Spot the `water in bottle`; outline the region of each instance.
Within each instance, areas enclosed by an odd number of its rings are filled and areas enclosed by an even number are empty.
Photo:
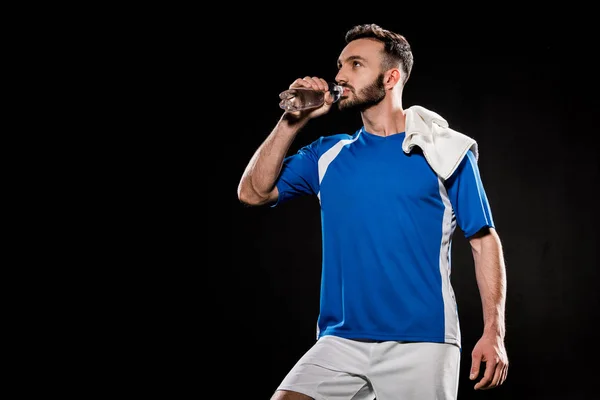
[[[312,89],[313,88],[295,88],[289,89],[279,94],[281,100],[279,104],[280,108],[287,111],[298,111],[310,108],[320,107],[324,102],[324,98],[325,92]],[[338,101],[343,92],[343,88],[335,83],[329,83],[329,90],[333,98],[334,103]]]

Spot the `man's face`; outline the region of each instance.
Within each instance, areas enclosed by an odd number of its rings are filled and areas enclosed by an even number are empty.
[[[338,60],[338,73],[335,80],[344,87],[344,92],[337,104],[340,110],[344,110],[357,109],[362,111],[372,106],[377,104],[384,98],[386,93],[383,85],[384,75],[380,70],[381,58],[381,54],[383,50],[383,44],[377,40],[363,38],[351,42],[343,49]]]

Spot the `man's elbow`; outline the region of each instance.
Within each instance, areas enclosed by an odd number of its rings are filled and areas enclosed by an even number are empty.
[[[247,186],[244,182],[240,182],[240,183],[237,188],[237,194],[238,200],[242,203],[246,205],[257,205],[255,204],[256,200],[256,197],[251,190],[248,190]]]
[[[238,185],[237,192],[238,200],[242,203],[249,206],[260,206],[265,204],[269,202],[269,196],[262,196],[253,189],[243,182]]]

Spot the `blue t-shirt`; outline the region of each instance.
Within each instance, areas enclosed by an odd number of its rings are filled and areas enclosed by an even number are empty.
[[[484,227],[495,227],[474,154],[470,150],[451,177],[445,181],[438,177],[416,146],[409,155],[402,151],[405,132],[383,137],[366,132],[363,127],[352,135],[338,134],[322,137],[285,159],[277,185],[279,197],[275,206],[300,195],[316,195],[320,201],[322,238],[322,264],[320,310],[317,323],[317,338],[327,335],[368,340],[423,341],[462,345],[456,301],[450,280],[452,236],[457,224],[468,238]]]

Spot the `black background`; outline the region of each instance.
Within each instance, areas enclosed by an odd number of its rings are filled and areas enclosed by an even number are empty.
[[[228,131],[221,145],[227,149],[225,180],[228,214],[231,218],[229,246],[224,252],[228,266],[222,272],[230,284],[221,286],[217,310],[224,319],[219,332],[227,332],[226,364],[234,386],[237,380],[248,398],[267,399],[296,360],[313,344],[318,311],[321,252],[319,209],[317,199],[300,199],[276,208],[247,208],[238,202],[236,192],[238,181],[250,157],[279,119],[278,94],[296,79],[306,75],[334,78],[337,58],[343,48],[345,31],[359,23],[375,23],[406,36],[412,47],[415,60],[412,75],[405,89],[403,106],[420,105],[442,114],[451,127],[476,139],[479,144],[479,167],[505,253],[508,281],[506,320],[506,343],[510,364],[508,379],[502,387],[483,392],[473,390],[474,383],[469,381],[470,353],[482,330],[482,314],[470,250],[460,230],[454,236],[452,281],[457,297],[463,337],[463,353],[458,399],[575,399],[594,389],[598,370],[598,336],[593,324],[598,321],[597,200],[598,171],[596,110],[592,105],[592,53],[596,51],[583,9],[578,16],[557,12],[549,16],[542,8],[525,16],[514,7],[500,16],[494,8],[474,16],[452,16],[431,6],[402,13],[396,6],[388,11],[384,4],[375,18],[357,12],[350,18],[300,6],[293,12],[282,12],[268,18],[237,21],[229,25],[236,37],[227,49],[219,42],[223,56],[221,73],[241,87],[234,101],[236,110],[221,121]],[[334,111],[309,123],[294,142],[291,152],[322,135],[354,131],[361,126],[360,116]]]

